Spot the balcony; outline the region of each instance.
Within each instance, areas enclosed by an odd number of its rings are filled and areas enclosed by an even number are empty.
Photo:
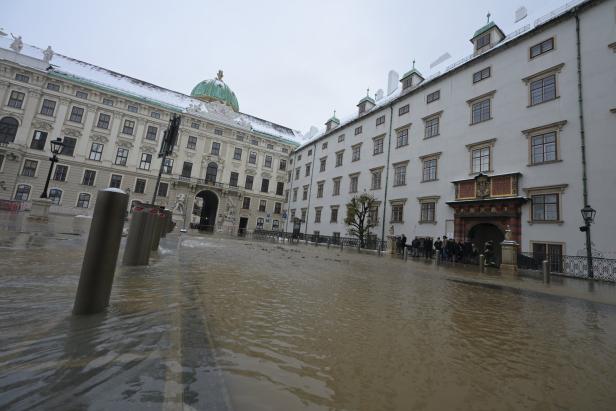
[[[208,179],[199,178],[173,174],[167,174],[167,176],[174,180],[173,185],[193,187],[196,189],[206,188],[231,191],[240,192],[240,186],[233,186],[226,183],[215,181]]]

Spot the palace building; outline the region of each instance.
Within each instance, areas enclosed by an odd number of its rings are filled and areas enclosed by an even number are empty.
[[[48,196],[53,202],[50,212],[90,215],[99,189],[110,187],[120,188],[129,193],[131,202],[151,202],[160,166],[163,172],[156,203],[172,209],[178,224],[226,232],[258,229],[279,230],[282,226],[284,194],[289,153],[298,146],[300,132],[241,112],[237,97],[224,80],[222,71],[214,79],[202,81],[187,95],[169,90],[74,59],[24,44],[20,37],[12,38],[0,36],[0,198],[5,208],[27,209],[31,201],[41,195],[49,168],[50,140],[61,138],[64,146],[52,174]],[[181,114],[182,120],[177,145],[163,165],[158,155],[162,136],[172,114]]]
[[[401,78],[390,72],[390,90],[361,98],[356,113],[341,121],[335,114],[326,122],[326,130],[294,151],[289,162],[289,221],[300,217],[304,234],[347,236],[344,220],[347,204],[353,196],[364,192],[373,194],[379,204],[371,210],[370,219],[375,222],[374,237],[385,238],[391,232],[409,237],[443,237],[475,243],[480,249],[488,239],[501,243],[508,227],[523,251],[553,254],[585,255],[585,234],[579,230],[584,223],[580,210],[587,204],[596,210],[595,223],[591,226],[593,253],[616,259],[616,246],[612,238],[616,230],[614,206],[616,181],[616,68],[616,1],[576,1],[507,35],[491,20],[470,37],[471,55],[426,78],[414,64]]]

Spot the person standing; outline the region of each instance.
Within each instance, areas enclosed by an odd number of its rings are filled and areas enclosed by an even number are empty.
[[[437,261],[439,261],[441,260],[441,256],[442,242],[440,237],[438,237],[436,241],[434,243],[434,247],[436,251],[436,257]]]

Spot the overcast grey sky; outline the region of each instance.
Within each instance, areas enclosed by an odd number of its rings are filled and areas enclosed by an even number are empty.
[[[335,108],[340,118],[352,113],[369,86],[371,94],[379,88],[386,90],[387,73],[392,68],[401,74],[409,69],[414,58],[418,69],[426,76],[473,52],[468,38],[485,23],[487,11],[506,34],[565,4],[566,0],[502,1],[493,0],[371,1],[334,0],[326,1],[225,1],[195,0],[160,1],[146,0],[57,0],[51,1],[9,0],[3,2],[0,28],[23,36],[24,42],[45,48],[49,44],[57,52],[187,94],[201,80],[214,77],[218,69],[224,70],[224,79],[238,97],[241,111],[306,132],[312,124],[321,127]],[[524,20],[514,25],[514,12],[524,5],[530,15]],[[430,63],[447,51],[453,57],[430,71]]]

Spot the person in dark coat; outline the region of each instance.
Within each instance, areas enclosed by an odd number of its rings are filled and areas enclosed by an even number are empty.
[[[440,260],[442,256],[441,257],[442,242],[440,237],[438,237],[436,241],[434,243],[434,247],[436,252],[436,256],[437,260]]]

